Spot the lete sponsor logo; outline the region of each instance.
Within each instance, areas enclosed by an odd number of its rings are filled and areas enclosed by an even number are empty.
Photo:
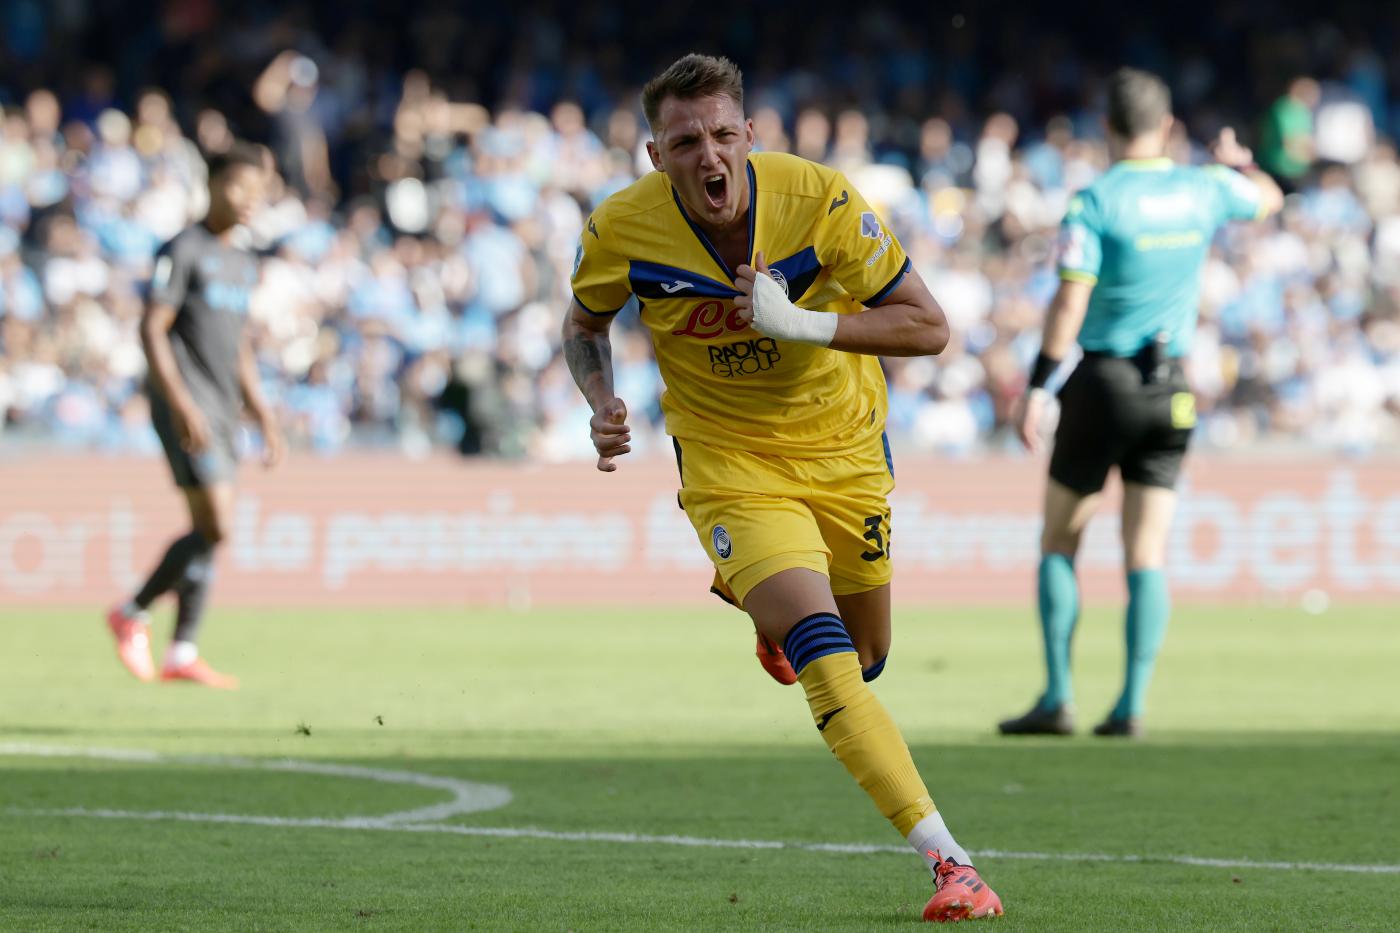
[[[717,300],[708,300],[695,305],[691,310],[684,326],[672,331],[672,336],[687,336],[705,340],[717,338],[727,333],[737,333],[747,329],[748,325],[738,315],[738,308]]]

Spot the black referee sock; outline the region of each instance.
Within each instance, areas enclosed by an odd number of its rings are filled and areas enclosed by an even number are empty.
[[[212,549],[206,539],[197,530],[173,541],[152,574],[134,598],[135,605],[144,611],[159,597],[179,585],[191,560],[202,554],[207,556]]]

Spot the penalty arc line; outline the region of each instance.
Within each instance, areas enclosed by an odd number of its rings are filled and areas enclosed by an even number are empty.
[[[448,803],[368,817],[326,818],[295,818],[244,814],[173,811],[139,811],[97,808],[4,808],[5,815],[67,817],[306,828],[390,831],[511,839],[661,845],[700,848],[803,851],[839,854],[910,854],[905,846],[736,839],[594,831],[560,831],[531,827],[481,827],[428,821],[496,809],[509,804],[513,794],[505,787],[413,772],[284,759],[264,760],[230,756],[170,755],[135,749],[78,748],[17,743],[0,743],[0,756],[71,757],[126,761],[134,763],[180,763],[229,768],[290,772],[413,785],[447,792],[454,798]],[[1174,864],[1187,866],[1282,871],[1323,871],[1360,874],[1400,874],[1400,865],[1262,861],[1194,856],[1090,853],[1047,853],[985,849],[972,852],[977,856],[992,859],[1140,864]]]
[[[176,763],[227,769],[241,769],[318,775],[415,786],[447,792],[452,799],[443,803],[364,818],[379,823],[421,823],[505,807],[513,798],[511,791],[503,786],[414,772],[291,759],[258,759],[239,756],[193,755],[168,755],[144,750],[94,747],[80,748],[22,743],[0,743],[0,756],[83,758],[141,763]]]

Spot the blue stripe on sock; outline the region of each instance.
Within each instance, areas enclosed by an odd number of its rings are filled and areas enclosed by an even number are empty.
[[[817,640],[828,638],[848,639],[848,634],[843,627],[834,626],[824,622],[798,632],[790,633],[785,642],[785,651],[789,645],[794,653],[800,654],[807,645]]]
[[[843,633],[834,633],[807,640],[795,647],[794,654],[788,657],[810,658],[814,653],[831,647],[842,648],[853,645],[847,634]]]
[[[839,616],[829,613],[818,613],[803,619],[789,632],[784,641],[783,650],[795,672],[799,674],[811,662],[828,655],[845,652],[855,652],[854,646]]]
[[[802,656],[817,648],[822,647],[829,643],[835,643],[839,644],[850,643],[849,636],[845,630],[832,627],[824,627],[815,631],[805,631],[795,638],[790,636],[785,642],[785,651],[791,656]]]
[[[834,623],[827,619],[820,619],[799,629],[795,627],[787,636],[785,643],[790,642],[797,645],[810,638],[833,634],[845,634],[846,630],[842,624]]]
[[[879,677],[886,666],[887,656],[881,659],[862,671],[863,680],[868,683]]]
[[[856,653],[853,645],[848,639],[845,644],[834,643],[815,649],[811,652],[795,655],[788,655],[789,660],[796,674],[800,675],[803,670],[811,663],[825,656],[840,653]]]

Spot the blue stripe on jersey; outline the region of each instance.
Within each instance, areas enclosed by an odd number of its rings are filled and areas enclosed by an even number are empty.
[[[681,268],[632,259],[629,264],[629,281],[631,289],[639,298],[683,298],[694,296],[721,298],[733,298],[741,293],[731,286]]]
[[[807,665],[821,657],[838,653],[856,651],[841,619],[832,613],[817,613],[803,619],[791,629],[784,640],[783,650],[795,672],[800,674]]]
[[[808,247],[799,253],[778,261],[769,263],[770,270],[780,272],[787,283],[788,299],[796,304],[820,275],[822,268],[813,247]]]
[[[887,432],[882,430],[881,439],[887,468],[892,478],[895,476],[892,459],[892,453]]]
[[[899,285],[912,267],[911,260],[907,258],[896,275],[879,292],[862,302],[867,307],[874,307]]]
[[[752,162],[746,160],[746,174],[750,192],[749,211],[748,263],[752,264],[754,260],[757,206],[758,202],[755,171]],[[732,274],[734,270],[729,270]]]

